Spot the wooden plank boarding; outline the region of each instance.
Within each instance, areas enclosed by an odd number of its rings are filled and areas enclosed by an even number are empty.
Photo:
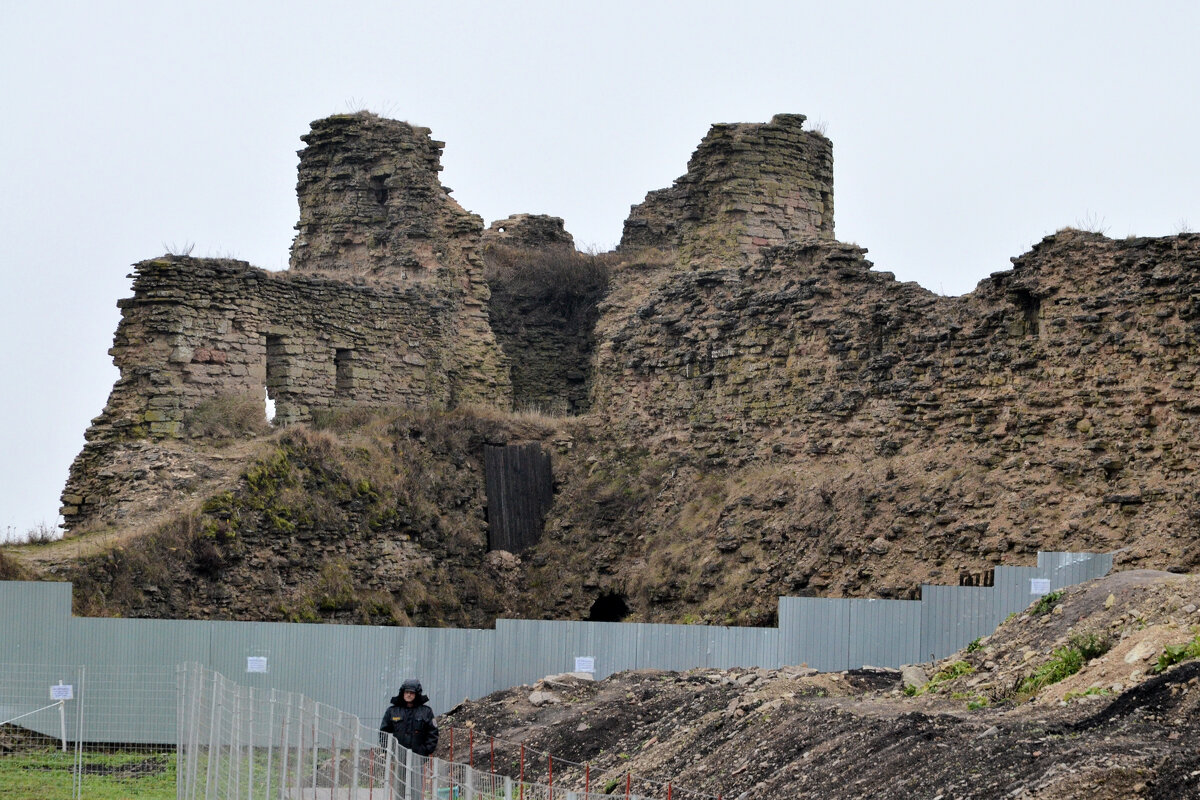
[[[518,553],[535,544],[540,539],[545,513],[553,499],[552,473],[550,456],[536,443],[516,445],[485,446],[485,470],[489,550],[503,550]]]

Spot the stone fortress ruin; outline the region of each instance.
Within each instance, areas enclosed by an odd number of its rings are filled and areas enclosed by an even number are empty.
[[[360,112],[315,121],[301,151],[297,187],[300,215],[287,272],[270,272],[238,261],[169,255],[135,264],[132,297],[118,302],[123,314],[110,353],[121,373],[104,410],[87,431],[85,448],[72,467],[61,510],[68,529],[91,518],[112,497],[121,477],[120,454],[131,443],[185,438],[187,416],[205,401],[220,397],[268,397],[274,401],[277,425],[309,420],[313,410],[358,405],[452,408],[465,402],[513,407],[510,363],[531,352],[505,354],[491,328],[481,249],[486,243],[532,250],[575,247],[560,218],[520,214],[484,229],[481,218],[462,209],[439,182],[441,143],[426,129]],[[779,115],[766,125],[715,125],[684,175],[673,188],[651,193],[627,221],[620,249],[665,248],[700,256],[750,255],[763,245],[780,244],[797,235],[832,235],[832,152],[827,138],[802,129],[803,115]],[[573,363],[562,363],[560,341],[541,354],[552,372],[573,373],[573,402],[537,396],[542,403],[577,409],[590,352],[577,353]],[[543,372],[538,382],[557,381]]]
[[[872,268],[863,249],[834,239],[831,142],[796,115],[780,114],[767,123],[714,125],[672,187],[651,192],[626,220],[610,281],[567,310],[547,310],[542,298],[488,279],[487,266],[499,253],[515,274],[542,256],[578,256],[560,218],[517,214],[490,225],[461,208],[438,181],[441,146],[427,129],[356,113],[314,122],[298,165],[300,217],[289,271],[274,274],[241,262],[166,256],[139,263],[111,353],[121,375],[70,472],[62,507],[67,529],[122,520],[129,493],[195,486],[188,420],[205,404],[224,397],[273,398],[278,425],[306,421],[319,411],[354,406],[541,408],[582,416],[611,446],[588,471],[660,467],[665,476],[628,517],[550,520],[562,547],[608,565],[622,553],[641,554],[583,584],[665,607],[720,594],[734,604],[786,592],[905,596],[915,575],[946,579],[958,567],[985,574],[989,565],[1039,550],[1122,550],[1117,563],[1187,568],[1199,562],[1200,488],[1195,480],[1200,438],[1200,235],[1115,240],[1079,230],[1060,230],[962,297],[943,297]],[[762,489],[710,509],[695,495],[702,487],[718,498],[714,476]],[[671,530],[700,530],[686,549],[670,540]],[[585,592],[571,598],[546,595],[547,608],[583,603]]]

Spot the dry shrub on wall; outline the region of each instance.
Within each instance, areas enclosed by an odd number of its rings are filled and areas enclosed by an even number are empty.
[[[17,561],[6,556],[0,551],[0,580],[25,580],[30,577],[22,566]]]
[[[217,441],[250,437],[266,433],[271,429],[266,417],[264,398],[249,394],[217,395],[201,402],[185,419],[185,425],[190,437]]]
[[[73,582],[74,613],[83,616],[144,616],[147,603],[145,589],[149,586],[168,587],[191,565],[198,542],[204,541],[202,518],[194,512],[188,512],[166,522],[140,538],[133,544],[116,546],[108,550],[82,559],[65,574],[64,578]]]
[[[585,254],[567,247],[532,250],[492,244],[484,253],[485,276],[493,292],[523,298],[568,316],[593,305],[608,289],[611,273],[610,254]]]

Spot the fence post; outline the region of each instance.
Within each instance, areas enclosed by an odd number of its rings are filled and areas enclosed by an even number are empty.
[[[216,747],[217,723],[217,712],[219,700],[219,693],[215,674],[214,673],[213,688],[213,695],[210,716],[209,746],[207,755],[206,774],[206,798],[210,793],[213,785],[214,751]]]
[[[316,797],[318,770],[318,732],[320,716],[319,709],[319,705],[313,700],[312,747],[312,775],[311,784],[313,791],[313,797]]]
[[[413,751],[405,749],[405,760],[404,797],[412,800],[413,796],[411,791],[414,781],[413,777],[416,772],[416,756]],[[421,789],[424,787],[418,782],[416,785]]]
[[[504,796],[505,800],[513,800],[513,783],[512,778],[508,776],[504,776]]]
[[[79,699],[76,703],[77,725],[74,759],[74,770],[73,785],[76,791],[76,798],[82,798],[82,763],[83,759],[82,750],[83,744],[84,722],[86,707],[86,666],[79,665],[78,671]]]
[[[304,748],[304,742],[303,737],[305,721],[304,716],[304,699],[302,695],[299,702],[296,727],[298,740],[296,751],[296,763],[295,788],[298,793],[302,793],[304,777],[303,772]]]
[[[358,789],[360,777],[359,774],[360,744],[362,728],[360,719],[356,716],[352,716],[353,722],[353,730],[355,734],[353,738],[354,745],[352,777],[351,785],[352,789],[348,796],[354,800],[357,800]]]
[[[333,768],[331,797],[336,795],[336,790],[340,784],[340,755],[337,743],[337,726],[330,734],[331,757],[333,761]],[[341,717],[339,713],[339,724]]]
[[[254,792],[255,754],[255,739],[254,735],[255,729],[254,723],[255,709],[254,692],[252,687],[248,687],[248,699],[249,707],[247,717],[247,742],[246,746],[248,775],[247,780],[247,797],[252,798]]]
[[[391,775],[393,754],[392,753],[394,739],[389,736],[386,741],[384,753],[385,757],[385,768],[382,780],[382,784],[387,786],[387,797],[390,798],[393,796],[392,780]]]
[[[282,726],[280,739],[281,743],[281,749],[280,790],[281,794],[286,788],[289,766],[288,762],[290,753],[289,729],[292,710],[290,701],[285,708],[285,717]]]
[[[185,685],[182,679],[183,667],[177,664],[176,672],[176,797],[181,799],[185,797],[181,782],[187,771],[181,756],[186,753],[183,734],[185,722],[184,712],[185,700]]]
[[[239,685],[235,690],[235,700],[230,729],[230,741],[228,747],[230,776],[229,776],[232,787],[231,796],[236,798],[240,795],[241,773],[241,736],[243,691]]]
[[[276,689],[270,689],[268,722],[265,739],[267,751],[267,757],[265,767],[266,784],[264,796],[265,800],[270,800],[271,795],[270,786],[271,788],[274,744],[273,734],[274,730],[275,702]]]

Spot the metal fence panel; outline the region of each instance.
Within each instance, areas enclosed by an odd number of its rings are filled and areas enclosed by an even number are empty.
[[[72,584],[63,582],[0,581],[0,662],[34,664],[70,663],[70,633],[68,626],[72,611]]]
[[[852,668],[864,666],[895,667],[920,661],[921,604],[913,601],[872,599],[846,600],[850,605],[849,627],[851,632],[848,663]]]
[[[1033,599],[1030,593],[1029,579],[1036,576],[1037,569],[1022,567],[996,567],[994,573],[995,588],[999,593],[998,613],[1002,614],[1001,621],[1010,614],[1019,613],[1029,606]]]
[[[637,668],[685,671],[705,664],[709,640],[707,626],[693,625],[643,624],[636,625],[637,641]],[[704,659],[697,659],[698,654],[704,654]]]
[[[211,650],[206,661],[226,674],[237,675],[242,684],[258,688],[273,687],[302,694],[361,717],[366,722],[380,716],[404,679],[415,677],[423,681],[432,708],[440,714],[467,697],[478,697],[493,689],[493,631],[466,629],[388,628],[359,626],[220,622],[211,624]]]
[[[999,600],[994,589],[987,587],[958,587],[922,585],[921,618],[921,660],[943,658],[970,643],[973,639],[989,634],[995,627],[994,621],[999,609]]]
[[[32,664],[26,663],[0,663],[0,724],[12,723],[46,736],[72,742],[77,739],[82,719],[80,699],[85,669],[79,665]],[[58,702],[51,696],[53,686],[71,687],[71,699]]]
[[[706,667],[724,669],[735,667],[746,667],[777,668],[781,665],[779,658],[779,647],[780,637],[778,628],[743,628],[718,626],[706,628],[708,636]]]
[[[638,668],[638,645],[637,626],[632,624],[572,621],[496,620],[496,661],[494,687],[501,688],[530,683],[546,675],[574,671],[576,657],[594,658],[595,678],[601,679],[615,672]]]
[[[779,616],[780,658],[781,664],[796,665],[804,664],[820,671],[837,671],[849,668],[850,606],[847,600],[816,598],[781,598]]]

